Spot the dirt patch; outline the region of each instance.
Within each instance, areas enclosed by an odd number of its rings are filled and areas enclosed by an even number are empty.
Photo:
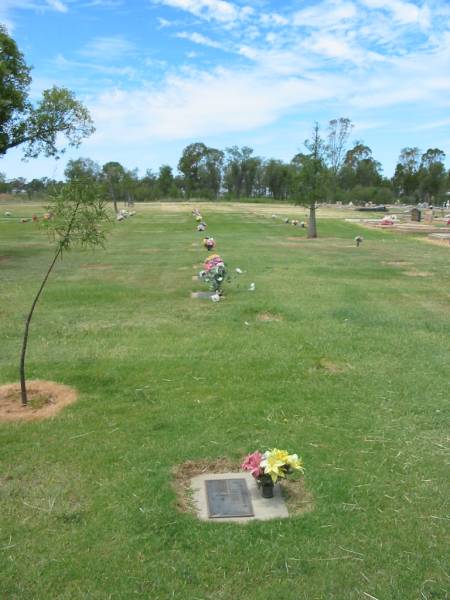
[[[219,458],[214,461],[200,460],[202,461],[187,461],[172,468],[172,486],[176,494],[176,502],[178,510],[182,512],[189,512],[196,515],[191,499],[191,492],[190,483],[192,478],[207,472],[214,473],[224,473],[239,470],[240,465],[225,458]]]
[[[8,384],[0,386],[0,422],[27,421],[31,421],[50,418],[55,416],[58,412],[66,406],[76,401],[78,395],[76,390],[70,387],[50,381],[35,380],[27,381],[28,405],[23,407],[21,403],[20,388],[20,383]]]
[[[405,271],[404,274],[411,277],[426,277],[431,276],[431,273],[427,272],[415,271]]]
[[[141,251],[139,252],[143,253],[156,253],[160,252],[160,249],[158,248],[147,248],[139,250]]]
[[[0,256],[0,262],[6,261],[10,259],[10,257],[6,256]]]
[[[310,369],[310,372],[319,371],[325,371],[331,374],[340,374],[345,372],[353,368],[350,364],[337,364],[326,358],[321,358],[316,362],[315,366]]]
[[[406,261],[400,260],[396,261],[382,261],[382,265],[383,264],[391,266],[398,266],[402,267],[411,265],[412,263]]]
[[[276,315],[266,312],[262,312],[257,315],[257,319],[258,321],[267,322],[273,322],[271,321],[279,322],[283,320],[282,316],[278,315]]]
[[[190,482],[193,477],[206,473],[217,473],[238,472],[240,469],[240,464],[224,457],[213,460],[187,461],[172,468],[172,486],[176,494],[176,505],[178,510],[196,515],[196,511],[192,501]],[[306,490],[304,479],[297,479],[285,480],[280,483],[286,502],[290,516],[297,515],[312,511],[314,507],[312,494]]]

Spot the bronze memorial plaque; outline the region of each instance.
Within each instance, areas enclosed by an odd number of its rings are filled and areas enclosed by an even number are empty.
[[[246,480],[241,478],[234,479],[225,479],[205,480],[209,518],[244,517],[254,516],[254,513],[251,500],[247,486]]]

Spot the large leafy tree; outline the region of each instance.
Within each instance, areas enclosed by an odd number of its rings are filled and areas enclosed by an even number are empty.
[[[212,198],[216,198],[220,190],[222,178],[222,170],[224,158],[224,154],[222,151],[208,147],[202,143],[194,143],[187,146],[184,150],[178,164],[178,169],[183,176],[185,194],[188,198],[196,196],[204,196]]]
[[[237,146],[226,148],[226,162],[224,172],[224,183],[227,190],[230,195],[238,199],[243,195],[250,197],[253,195],[258,174],[262,162],[260,158],[253,156],[253,149],[249,147],[245,146],[241,148]]]
[[[115,213],[118,214],[118,207],[117,203],[122,193],[126,172],[125,174],[125,169],[119,162],[111,161],[103,165],[102,170],[103,176],[107,186],[108,195],[113,203]]]
[[[342,166],[339,172],[339,183],[342,188],[346,190],[350,190],[356,186],[361,186],[365,187],[372,186],[378,186],[382,184],[381,168],[381,164],[372,157],[372,150],[361,142],[356,142],[353,147],[346,152],[345,158]]]
[[[93,133],[94,129],[90,115],[86,107],[75,98],[74,93],[65,88],[54,87],[44,91],[40,100],[34,106],[29,99],[29,87],[31,83],[30,68],[26,63],[15,41],[9,36],[5,27],[0,24],[0,157],[9,150],[22,145],[25,158],[32,158],[42,155],[56,157],[65,150],[59,147],[58,140],[61,135],[65,138],[67,145],[77,148],[83,139]]]
[[[401,150],[392,181],[394,188],[398,195],[411,196],[418,193],[420,179],[419,168],[420,170],[421,153],[418,147],[406,147]]]
[[[419,171],[421,196],[428,202],[439,202],[443,199],[448,187],[447,174],[444,163],[446,154],[438,148],[430,148],[421,156],[421,163]]]

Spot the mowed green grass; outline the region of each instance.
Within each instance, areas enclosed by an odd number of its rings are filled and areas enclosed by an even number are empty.
[[[223,214],[206,204],[203,214],[231,271],[238,267],[247,272],[226,286],[226,299],[219,303],[190,299],[190,291],[203,289],[192,278],[205,256],[190,210],[138,209],[137,217],[113,226],[106,251],[68,253],[52,276],[34,315],[28,355],[28,377],[58,381],[79,389],[79,400],[50,421],[0,425],[0,597],[7,599],[84,599],[279,600],[443,600],[449,597],[448,433],[450,300],[449,250],[389,232],[367,231],[337,220],[319,220],[319,240],[306,241],[304,231],[244,211]],[[241,459],[247,452],[274,446],[297,452],[304,458],[306,485],[314,500],[314,511],[294,518],[247,524],[207,523],[177,511],[171,479],[171,467],[188,460]],[[0,267],[0,384],[16,381],[24,317],[52,254],[44,233],[33,225],[0,221]],[[278,316],[282,320],[263,322],[257,318],[262,312]],[[360,232],[366,240],[357,250],[352,239]],[[247,291],[250,282],[256,283],[256,292]]]

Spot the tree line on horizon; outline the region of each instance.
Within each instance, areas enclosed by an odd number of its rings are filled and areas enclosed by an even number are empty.
[[[103,187],[103,193],[117,206],[118,202],[134,202],[201,198],[215,200],[219,198],[232,200],[263,199],[301,203],[306,163],[311,156],[311,143],[307,140],[305,144],[308,152],[296,154],[290,162],[256,156],[252,148],[233,146],[224,151],[209,147],[203,143],[193,143],[185,147],[179,160],[177,173],[168,165],[162,165],[156,173],[149,168],[141,178],[137,169],[129,170],[119,163],[111,161],[102,165],[88,158],[70,159],[64,172],[66,182],[83,177]],[[362,204],[369,202],[380,204],[399,202],[410,204],[421,202],[442,205],[448,200],[450,185],[450,172],[444,167],[445,154],[440,148],[430,148],[423,152],[416,147],[402,149],[392,178],[383,177],[381,164],[373,157],[372,150],[360,140],[347,147],[347,141],[352,125],[349,119],[340,118],[329,122],[327,137],[322,138],[317,126],[317,160],[320,164],[315,184],[321,190],[317,201]],[[31,199],[44,197],[60,189],[64,182],[45,177],[28,180],[22,177],[9,179],[0,172],[0,193],[22,193]]]

